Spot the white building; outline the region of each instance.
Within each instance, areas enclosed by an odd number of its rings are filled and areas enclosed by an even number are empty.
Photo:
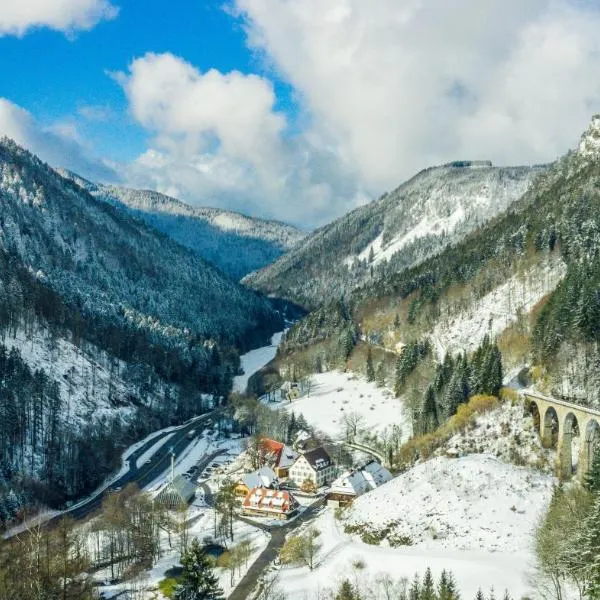
[[[342,505],[346,505],[350,503],[357,497],[380,486],[393,478],[392,474],[384,467],[375,461],[371,461],[361,468],[346,472],[339,477],[332,483],[328,496],[328,505],[336,507]]]
[[[335,476],[335,466],[333,460],[323,448],[317,448],[300,455],[289,469],[289,478],[290,482],[299,487],[307,480],[311,481],[318,488],[331,482]]]

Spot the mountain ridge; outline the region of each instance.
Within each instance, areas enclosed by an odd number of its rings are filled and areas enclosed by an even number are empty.
[[[64,175],[86,189],[95,197],[117,208],[126,210],[212,263],[236,280],[270,263],[297,245],[307,235],[295,227],[277,220],[256,218],[232,211],[217,208],[193,206],[173,197],[151,190],[100,184],[89,181],[70,171],[62,170]]]

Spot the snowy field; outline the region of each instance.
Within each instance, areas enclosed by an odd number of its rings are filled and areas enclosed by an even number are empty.
[[[536,470],[507,464],[490,455],[482,454],[453,459],[438,457],[418,465],[372,492],[357,499],[349,511],[347,522],[353,524],[363,524],[380,529],[391,523],[393,534],[397,536],[408,536],[414,545],[430,549],[454,549],[468,551],[527,553],[530,547],[532,529],[549,502],[555,479]]]
[[[397,580],[404,576],[411,579],[416,572],[423,573],[429,566],[437,579],[443,569],[452,570],[464,598],[472,598],[480,587],[487,591],[492,585],[498,594],[507,589],[515,599],[527,593],[528,577],[532,567],[531,534],[540,514],[546,507],[552,491],[553,478],[532,470],[505,464],[490,456],[474,455],[459,459],[437,458],[416,467],[374,491],[357,499],[349,511],[347,520],[337,521],[329,509],[314,524],[321,532],[322,546],[318,568],[309,575],[306,568],[281,569],[280,584],[291,600],[322,597],[345,577],[370,589],[375,589],[377,578],[385,573]],[[367,523],[375,527],[385,527],[391,521],[397,521],[396,533],[410,537],[414,545],[391,548],[384,539],[380,546],[364,544],[358,535],[344,534],[344,523],[360,524]],[[358,572],[353,565],[362,560],[365,567]]]
[[[313,375],[310,396],[305,396],[289,403],[280,404],[285,410],[296,412],[296,415],[302,414],[310,425],[322,431],[337,440],[344,435],[344,415],[356,414],[363,418],[359,428],[371,432],[380,431],[393,425],[400,425],[404,438],[408,438],[411,431],[410,421],[401,401],[393,397],[393,394],[384,388],[379,388],[352,373],[329,372]]]
[[[234,378],[233,385],[233,392],[245,393],[249,378],[255,373],[272,360],[275,356],[284,331],[274,334],[271,340],[271,345],[259,348],[251,351],[241,356],[241,364],[244,374]]]
[[[525,594],[527,589],[526,577],[531,564],[529,556],[505,553],[469,552],[447,549],[434,550],[417,547],[392,548],[365,544],[346,535],[339,523],[335,521],[332,511],[326,511],[314,524],[321,532],[320,540],[323,545],[318,567],[311,573],[307,568],[281,568],[279,578],[279,587],[285,591],[288,600],[310,600],[329,597],[329,593],[337,588],[344,578],[357,583],[362,592],[377,590],[377,580],[386,575],[397,581],[403,578],[412,579],[415,573],[423,574],[429,566],[437,581],[443,569],[452,571],[458,585],[462,598],[472,599],[480,587],[487,592],[493,585],[499,598],[506,588],[515,599]],[[360,565],[360,570],[353,565]]]

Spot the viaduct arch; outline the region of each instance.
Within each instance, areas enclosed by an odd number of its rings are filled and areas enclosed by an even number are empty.
[[[556,447],[558,475],[562,478],[570,478],[575,472],[581,480],[590,470],[595,450],[600,441],[600,411],[535,393],[525,392],[524,396],[533,414],[535,424],[545,447]],[[578,437],[579,443],[578,451],[573,452],[573,439]]]

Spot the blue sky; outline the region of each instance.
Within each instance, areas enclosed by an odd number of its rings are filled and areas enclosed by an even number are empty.
[[[97,152],[102,155],[107,154],[116,160],[132,160],[145,149],[146,134],[127,114],[127,101],[121,87],[110,77],[111,72],[125,71],[132,60],[149,52],[170,52],[192,63],[203,71],[213,68],[223,72],[238,70],[245,73],[261,71],[261,64],[248,49],[241,24],[222,9],[222,3],[182,0],[125,0],[119,4],[118,18],[100,23],[90,31],[77,32],[68,35],[45,28],[40,28],[20,38],[10,36],[0,37],[0,72],[15,75],[0,78],[0,94],[25,108],[46,124],[77,119],[82,134],[93,140]],[[81,118],[81,108],[90,107],[106,110],[109,123]],[[291,109],[286,86],[278,82],[281,108]]]
[[[459,7],[443,0],[254,0],[23,0],[0,4],[0,134],[9,135],[53,165],[67,167],[86,177],[157,190],[196,205],[221,207],[292,222],[305,227],[318,226],[395,187],[422,168],[456,159],[490,159],[496,164],[525,164],[551,161],[576,145],[592,114],[600,110],[600,4],[579,0],[462,0]]]

